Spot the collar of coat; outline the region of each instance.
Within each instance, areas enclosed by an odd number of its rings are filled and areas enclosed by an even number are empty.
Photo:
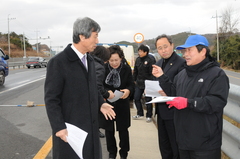
[[[75,61],[80,60],[76,53],[74,51],[71,47],[72,44],[68,44],[68,46],[64,49],[64,53],[65,51],[70,62],[71,61]],[[89,61],[93,61],[93,59],[89,54],[88,52],[87,55],[87,60]]]

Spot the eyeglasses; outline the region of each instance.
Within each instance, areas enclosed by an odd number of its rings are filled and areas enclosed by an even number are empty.
[[[164,46],[159,46],[157,49],[160,51],[167,49],[169,46],[170,45],[162,45]]]

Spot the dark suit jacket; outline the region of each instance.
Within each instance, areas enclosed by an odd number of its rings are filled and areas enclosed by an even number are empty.
[[[174,51],[173,53],[164,69],[163,68],[164,75],[165,73],[172,82],[174,78],[184,67],[184,63],[185,61],[182,57],[178,56]],[[174,108],[169,109],[167,104],[165,103],[157,103],[156,112],[158,115],[158,117],[160,117],[164,120],[174,119],[173,118],[173,110]],[[162,67],[163,61],[165,59],[161,59],[155,64],[157,65],[161,67]]]
[[[48,116],[53,132],[53,158],[64,159],[69,158],[73,159],[78,158],[77,156],[68,143],[63,142],[60,138],[56,137],[55,134],[58,131],[66,128],[65,122],[72,124],[80,128],[88,133],[83,149],[83,157],[86,159],[99,159],[99,155],[100,153],[99,149],[98,118],[99,106],[104,102],[102,97],[99,93],[97,87],[94,61],[91,56],[87,55],[88,65],[88,72],[77,55],[72,49],[70,43],[64,50],[64,51],[53,57],[49,62],[47,68],[47,72],[45,84],[45,100],[46,108]]]

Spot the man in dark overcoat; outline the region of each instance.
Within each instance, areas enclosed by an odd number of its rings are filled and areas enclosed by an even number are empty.
[[[53,159],[80,159],[67,142],[66,136],[68,136],[68,133],[65,122],[72,124],[85,131],[88,133],[83,147],[83,159],[101,159],[101,153],[99,135],[98,113],[101,111],[106,119],[112,119],[116,117],[111,105],[105,103],[97,88],[96,79],[94,60],[87,53],[94,50],[98,41],[98,34],[100,31],[100,26],[93,20],[87,17],[84,18],[76,20],[73,27],[73,44],[69,44],[62,52],[52,58],[49,62],[47,68],[47,72],[45,84],[45,101],[48,117],[52,128],[53,142]]]
[[[173,108],[169,109],[167,104],[165,103],[156,103],[156,112],[157,116],[158,132],[159,146],[161,153],[162,159],[179,159],[178,146],[177,147],[176,137],[173,118],[174,116],[173,112],[175,108]],[[173,81],[174,77],[184,68],[184,64],[185,60],[183,58],[176,54],[177,53],[173,50],[174,48],[174,44],[171,38],[171,37],[168,36],[164,34],[157,37],[156,40],[155,44],[159,54],[162,58],[155,64],[160,67],[161,67],[165,75],[167,75],[170,80]],[[163,95],[165,95],[163,91],[162,90]]]

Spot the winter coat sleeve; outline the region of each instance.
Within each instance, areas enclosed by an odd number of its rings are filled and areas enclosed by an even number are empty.
[[[174,84],[166,74],[163,74],[163,75],[157,78],[157,79],[159,82],[160,87],[161,87],[168,97],[169,96],[176,96],[176,88]]]
[[[44,87],[45,93],[45,98],[46,108],[49,119],[53,132],[55,133],[61,130],[66,128],[65,122],[64,119],[62,112],[62,109],[60,104],[61,102],[61,95],[63,88],[64,83],[64,79],[62,73],[62,71],[60,71],[62,66],[57,60],[53,59],[52,59],[48,62],[47,73]]]
[[[103,97],[107,99],[109,97],[109,93],[108,92],[105,88],[103,84],[105,76],[105,70],[104,66],[100,67],[96,67],[97,84],[98,88],[98,89]]]

